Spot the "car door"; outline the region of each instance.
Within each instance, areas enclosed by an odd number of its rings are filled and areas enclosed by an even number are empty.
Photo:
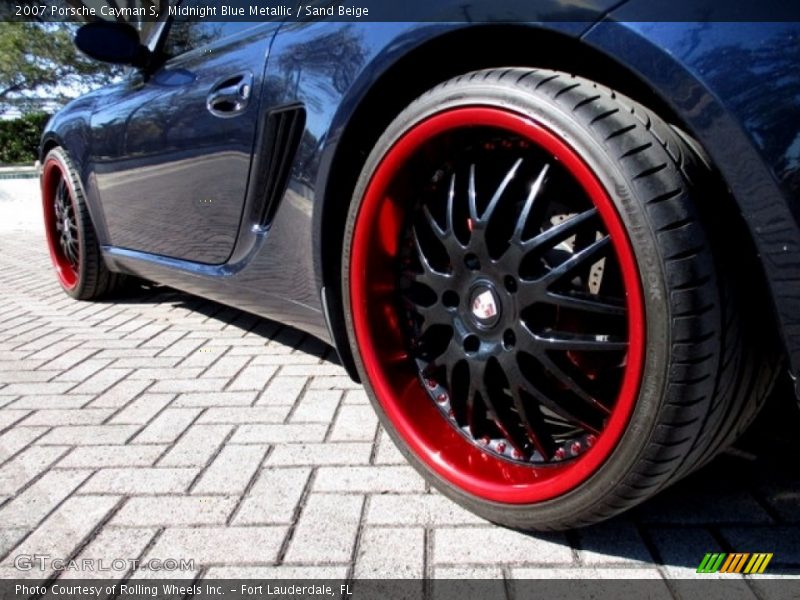
[[[225,262],[232,252],[241,218],[258,120],[263,75],[269,44],[278,25],[269,23],[174,21],[167,24],[160,44],[165,60],[150,73],[134,72],[92,115],[94,170],[110,244],[117,247],[201,263],[218,264]]]

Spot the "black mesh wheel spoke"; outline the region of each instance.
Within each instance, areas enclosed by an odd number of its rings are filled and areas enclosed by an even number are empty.
[[[542,415],[537,403],[531,402],[526,402],[523,392],[525,391],[525,378],[517,363],[514,355],[508,353],[498,359],[509,383],[509,392],[512,398],[514,407],[519,417],[520,424],[531,445],[546,459],[551,458],[555,443],[553,438],[544,425]]]
[[[627,312],[624,300],[602,298],[598,296],[594,296],[590,294],[570,293],[562,293],[547,291],[539,299],[539,301],[551,304],[560,308],[588,312],[602,315],[625,316]]]
[[[523,249],[527,253],[554,246],[566,239],[574,235],[582,227],[596,219],[597,211],[594,207],[579,214],[575,215],[560,223],[549,228],[521,244]],[[521,223],[524,229],[525,223]]]
[[[595,241],[549,271],[541,280],[548,287],[568,275],[572,274],[578,269],[589,265],[603,258],[610,248],[610,238],[607,236]]]
[[[594,434],[598,434],[601,428],[590,423],[586,418],[582,416],[566,402],[557,402],[548,394],[543,392],[531,381],[528,379],[522,389],[531,394],[541,406],[549,410],[567,422]]]
[[[627,347],[627,341],[619,337],[607,335],[576,333],[556,331],[539,334],[534,333],[526,327],[522,327],[525,336],[529,336],[535,345],[547,351],[578,351],[585,352],[600,351],[613,352],[624,351]]]
[[[564,166],[512,142],[482,143],[464,147],[462,156],[432,169],[433,184],[415,200],[401,244],[405,252],[400,275],[411,354],[416,360],[421,380],[445,418],[474,444],[507,459],[531,463],[546,463],[576,456],[600,434],[613,408],[628,346],[627,307],[610,238],[597,209],[571,180]]]
[[[601,403],[587,388],[584,382],[580,380],[578,376],[567,372],[563,367],[558,365],[546,352],[537,354],[536,359],[540,361],[544,367],[550,374],[554,375],[563,386],[588,405],[606,415],[611,413],[610,408]]]

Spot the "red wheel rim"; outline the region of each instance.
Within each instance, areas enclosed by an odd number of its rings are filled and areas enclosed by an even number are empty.
[[[42,193],[45,230],[50,257],[58,278],[63,287],[70,290],[77,286],[79,274],[79,263],[80,251],[77,227],[77,206],[74,199],[74,192],[70,180],[60,162],[54,158],[50,158],[44,163],[42,177]]]
[[[411,127],[384,155],[367,186],[354,228],[350,264],[350,298],[354,331],[363,368],[383,411],[416,456],[445,480],[473,496],[502,503],[534,503],[558,497],[586,481],[604,464],[621,440],[635,407],[643,368],[645,321],[640,279],[632,247],[615,206],[601,182],[577,152],[564,139],[526,116],[507,110],[485,107],[463,107],[440,112]],[[432,154],[431,144],[454,132],[474,131],[478,128],[507,133],[551,156],[577,183],[595,208],[610,241],[624,291],[626,351],[620,367],[621,379],[608,416],[603,421],[603,429],[569,459],[558,462],[562,457],[550,456],[546,465],[507,460],[494,445],[490,451],[464,435],[454,423],[443,416],[420,377],[403,323],[406,317],[398,302],[397,267],[408,219],[408,197],[400,191],[411,168],[427,154]]]

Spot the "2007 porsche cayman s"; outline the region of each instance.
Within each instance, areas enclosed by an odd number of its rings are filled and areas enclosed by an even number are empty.
[[[72,297],[87,300],[112,292],[130,275],[165,284],[289,324],[333,344],[352,377],[362,381],[386,430],[413,465],[441,492],[485,518],[514,527],[546,529],[578,527],[621,513],[704,464],[734,441],[756,414],[784,363],[795,374],[800,367],[800,226],[800,49],[800,24],[785,23],[646,23],[648,0],[541,3],[538,23],[491,23],[495,2],[474,2],[471,23],[429,21],[417,23],[159,21],[141,31],[120,23],[89,23],[77,33],[77,46],[96,58],[130,66],[120,82],[72,101],[47,127],[41,149],[43,202],[50,255],[61,285]],[[419,11],[437,11],[456,3],[411,3]]]

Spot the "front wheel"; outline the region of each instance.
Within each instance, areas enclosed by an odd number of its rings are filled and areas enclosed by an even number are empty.
[[[574,527],[605,519],[642,501],[730,442],[721,432],[759,403],[768,385],[752,398],[731,392],[732,364],[741,365],[742,335],[727,335],[723,326],[734,310],[715,262],[697,206],[699,182],[709,171],[683,138],[648,109],[591,81],[547,70],[505,69],[475,72],[444,83],[419,98],[394,120],[369,156],[357,184],[347,222],[343,263],[345,317],[357,367],[382,423],[412,464],[443,493],[487,519],[513,527],[545,529]],[[765,368],[747,369],[748,377],[764,377]]]

